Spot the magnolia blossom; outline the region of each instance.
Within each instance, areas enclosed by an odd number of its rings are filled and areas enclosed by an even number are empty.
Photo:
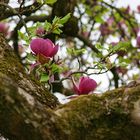
[[[139,48],[140,46],[140,36],[138,36],[136,40],[136,42]]]
[[[137,6],[138,13],[140,13],[140,5]]]
[[[122,29],[121,30],[121,35],[122,37],[126,35],[125,34],[129,31],[126,30],[128,29],[126,24],[124,20],[123,20],[119,22],[118,23],[118,28]]]
[[[79,83],[77,86],[73,81],[74,87],[74,91],[77,92],[75,93],[79,95],[88,94],[92,91],[95,90],[96,86],[97,88],[97,84],[96,81],[88,77],[84,77],[84,76],[80,78]]]
[[[5,23],[2,23],[1,21],[0,26],[0,33],[1,31],[4,35],[8,35],[9,26]]]
[[[128,5],[125,11],[126,14],[129,14],[131,10],[130,6]]]
[[[52,41],[48,39],[38,38],[37,39],[33,39],[31,42],[30,47],[33,52],[37,55],[39,55],[49,58],[54,57],[54,56],[58,51],[59,46],[58,45],[54,45]]]
[[[100,28],[101,34],[102,36],[109,35],[111,33],[111,29],[110,31],[108,23],[103,23],[105,24],[101,24],[99,30]]]
[[[114,24],[114,19],[115,18],[111,17],[107,19],[107,22],[109,26],[112,26],[113,22]]]
[[[36,35],[40,36],[44,34],[45,33],[45,29],[42,27],[38,27],[36,31]]]

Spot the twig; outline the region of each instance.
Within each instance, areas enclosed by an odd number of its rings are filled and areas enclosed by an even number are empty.
[[[28,29],[24,20],[20,14],[13,8],[7,4],[2,2],[0,2],[0,5],[4,6],[8,8],[12,11],[13,11],[13,13],[19,17],[23,24],[28,35],[30,38],[30,32],[29,34]]]

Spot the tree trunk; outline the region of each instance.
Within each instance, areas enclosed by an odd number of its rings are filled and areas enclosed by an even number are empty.
[[[59,104],[55,96],[45,89],[43,85],[42,85],[30,75],[26,74],[25,70],[11,48],[7,44],[1,33],[0,35],[0,101],[0,132],[5,138],[9,138],[9,140],[76,140],[122,140],[120,139],[129,140],[139,140],[140,138],[140,85],[138,84],[109,91],[105,93],[100,96],[95,94],[90,95],[80,96],[68,103],[69,104],[61,105]]]

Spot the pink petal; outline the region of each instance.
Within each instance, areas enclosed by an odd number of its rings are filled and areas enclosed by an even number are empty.
[[[70,95],[72,96],[67,96],[66,99],[73,99],[79,96],[77,95]]]
[[[30,47],[33,52],[37,55],[37,54],[41,54],[45,56],[46,57],[52,57],[56,54],[58,50],[58,46],[57,45],[55,46],[51,40],[47,39],[37,38],[38,39],[33,39],[31,42]]]
[[[140,36],[138,36],[137,39],[137,45],[140,46]]]
[[[48,57],[52,57],[54,53],[53,52],[55,46],[54,45],[52,41],[48,39],[44,39],[43,47],[41,48],[41,52],[44,56]]]
[[[80,93],[79,89],[75,84],[73,88],[73,89],[75,93],[79,95]]]
[[[40,62],[35,62],[37,63],[32,64],[30,68],[30,72],[31,71],[37,66],[40,65]]]
[[[47,46],[54,46],[53,42],[49,39],[45,39],[46,43],[47,41]]]
[[[30,47],[32,51],[36,54],[39,54],[41,50],[43,43],[44,43],[44,39],[40,38],[36,38],[38,39],[33,39],[30,44]]]
[[[80,94],[87,94],[92,91],[97,87],[97,85],[96,81],[88,77],[83,77],[80,79],[79,88]]]
[[[53,50],[53,46],[50,45],[50,42],[49,44],[47,40],[43,40],[43,43],[41,47],[40,48],[40,53],[47,57],[51,57],[49,55],[52,51]]]
[[[84,76],[80,78],[79,83],[81,83],[81,84],[85,81],[89,79],[89,77],[84,77]]]
[[[49,56],[52,57],[58,52],[59,46],[57,44],[53,49],[51,53],[50,52]]]
[[[140,5],[139,6],[138,4],[137,9],[140,14]]]

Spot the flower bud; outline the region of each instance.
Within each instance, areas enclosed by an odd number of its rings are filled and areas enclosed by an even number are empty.
[[[42,27],[38,27],[36,31],[36,35],[41,36],[44,34],[45,34],[45,29]]]
[[[73,85],[74,83],[74,91],[77,92],[75,93],[79,95],[88,94],[92,91],[95,90],[96,86],[97,88],[97,84],[96,81],[88,77],[84,77],[84,76],[80,78],[79,83],[77,86],[74,82]]]

